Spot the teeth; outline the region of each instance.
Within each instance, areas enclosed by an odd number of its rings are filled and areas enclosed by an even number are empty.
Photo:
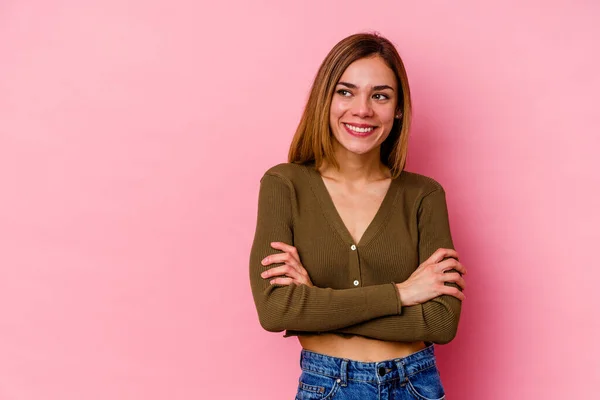
[[[375,128],[374,127],[362,128],[357,127],[347,124],[344,125],[349,128],[349,129],[358,133],[366,133],[371,131]]]

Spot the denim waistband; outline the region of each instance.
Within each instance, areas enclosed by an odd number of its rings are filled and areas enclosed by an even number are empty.
[[[406,357],[387,360],[376,362],[363,362],[330,356],[302,349],[300,360],[301,370],[315,373],[337,379],[344,387],[348,380],[376,383],[382,383],[387,381],[399,379],[403,381],[409,377],[423,370],[436,365],[435,361],[434,346],[432,343],[427,343],[427,347]]]

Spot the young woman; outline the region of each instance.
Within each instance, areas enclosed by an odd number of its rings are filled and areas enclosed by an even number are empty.
[[[451,239],[444,189],[431,178],[404,170],[411,116],[410,92],[404,66],[394,46],[385,38],[372,34],[356,34],[341,40],[329,53],[318,71],[302,118],[291,145],[288,162],[271,167],[261,179],[256,230],[250,257],[250,280],[260,322],[264,329],[275,332],[286,331],[285,337],[296,336],[302,345],[301,368],[297,399],[443,399],[445,395],[435,361],[433,343],[449,343],[455,337],[464,295],[466,269],[459,261]]]

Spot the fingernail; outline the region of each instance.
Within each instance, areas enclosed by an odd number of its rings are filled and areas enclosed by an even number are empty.
[[[262,272],[264,273],[261,273],[261,277],[264,278],[266,277],[266,272]]]
[[[261,264],[265,265],[267,260],[267,258],[266,258],[262,260],[261,263]]]
[[[274,284],[274,280],[271,280],[270,283],[272,286]]]

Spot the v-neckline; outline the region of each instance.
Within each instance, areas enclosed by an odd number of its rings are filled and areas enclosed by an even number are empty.
[[[350,245],[355,245],[358,247],[363,247],[369,243],[388,219],[388,215],[393,208],[397,195],[400,178],[393,178],[375,215],[360,238],[358,242],[355,242],[349,230],[343,221],[328,190],[322,176],[319,171],[315,169],[314,164],[304,165],[308,171],[313,191],[321,206],[326,218],[343,240]]]

